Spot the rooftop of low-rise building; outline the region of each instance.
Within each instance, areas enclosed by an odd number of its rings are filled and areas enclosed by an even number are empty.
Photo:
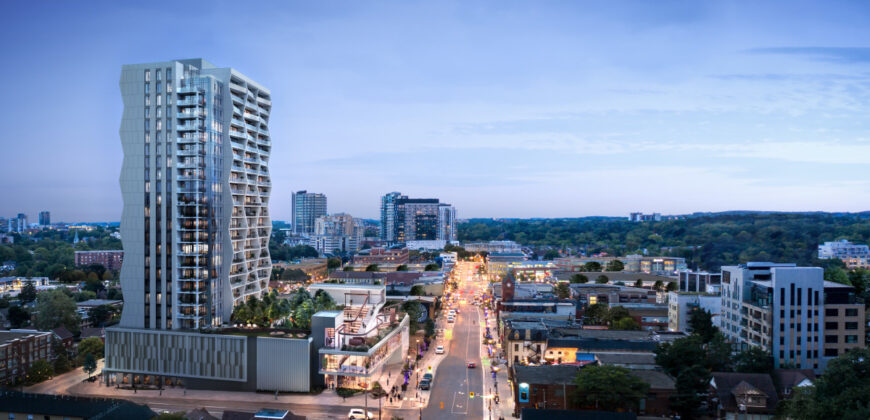
[[[596,357],[601,364],[606,365],[621,365],[625,364],[632,365],[655,365],[655,353],[601,353],[596,355]]]
[[[651,389],[666,390],[675,390],[675,380],[665,373],[657,370],[641,369],[630,369],[630,373],[634,376],[646,383],[649,384]]]
[[[132,402],[120,399],[96,398],[61,395],[26,393],[8,390],[0,390],[0,399],[3,403],[0,410],[12,413],[19,413],[34,414],[38,416],[94,418],[122,418],[126,420],[148,420],[158,415],[145,405],[136,404]]]
[[[775,411],[778,401],[778,395],[771,376],[767,374],[755,373],[747,373],[713,372],[710,384],[716,389],[721,405],[725,411],[733,412],[738,410],[742,411],[740,405],[735,398],[735,394],[751,393],[766,398],[766,405],[763,407],[758,407],[746,406],[749,413],[757,412],[772,413]]]
[[[576,377],[581,367],[576,365],[553,365],[531,366],[514,365],[514,372],[517,383],[540,384],[573,384]]]
[[[124,302],[121,300],[97,299],[91,299],[80,302],[77,302],[76,305],[78,307],[95,307],[104,305],[108,305],[113,306],[120,305]]]
[[[18,329],[11,330],[5,331],[0,331],[0,345],[8,344],[16,340],[23,339],[28,337],[42,335],[47,334],[51,334],[51,332],[34,330]]]

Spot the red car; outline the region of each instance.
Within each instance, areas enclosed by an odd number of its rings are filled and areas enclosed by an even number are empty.
[[[476,366],[477,365],[473,362],[469,362],[467,365],[468,368],[475,368]]]

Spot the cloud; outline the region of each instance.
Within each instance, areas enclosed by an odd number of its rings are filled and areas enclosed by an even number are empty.
[[[870,48],[864,47],[767,47],[763,48],[754,48],[746,51],[752,54],[775,55],[783,55],[800,56],[821,61],[833,62],[847,64],[858,64],[870,62]]]

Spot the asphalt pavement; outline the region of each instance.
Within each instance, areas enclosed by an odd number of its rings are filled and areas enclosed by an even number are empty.
[[[459,306],[459,317],[453,325],[453,331],[449,346],[447,357],[441,362],[434,380],[434,385],[429,396],[429,404],[422,412],[422,419],[483,419],[482,393],[483,389],[483,373],[480,356],[480,318],[476,306],[466,303]],[[468,302],[472,299],[470,276],[463,275],[459,287]],[[467,367],[467,362],[474,362],[478,367],[471,369]],[[476,395],[471,398],[471,391]]]

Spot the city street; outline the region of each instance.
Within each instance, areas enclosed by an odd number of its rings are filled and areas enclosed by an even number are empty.
[[[457,296],[462,291],[461,297],[457,297],[459,315],[452,327],[452,338],[449,342],[446,357],[439,366],[429,398],[429,404],[423,411],[422,419],[483,419],[483,369],[480,356],[481,320],[478,312],[472,301],[474,292],[478,286],[473,283],[473,263],[459,263],[456,269],[458,274],[458,291],[454,292]],[[471,369],[466,366],[470,362],[476,363],[476,368]],[[472,391],[476,397],[471,398]]]

